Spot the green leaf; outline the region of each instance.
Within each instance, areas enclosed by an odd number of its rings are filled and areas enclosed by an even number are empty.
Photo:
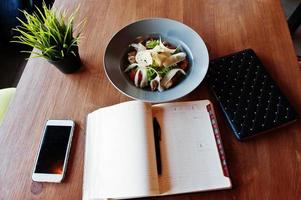
[[[146,46],[148,49],[152,49],[156,46],[160,44],[160,41],[158,40],[151,40],[153,39],[149,40],[146,42]]]
[[[149,81],[153,80],[156,76],[156,74],[157,76],[156,71],[153,70],[148,68],[147,73],[147,80]]]

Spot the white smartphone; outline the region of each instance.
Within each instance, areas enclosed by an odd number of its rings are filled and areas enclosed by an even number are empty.
[[[73,134],[75,123],[71,120],[48,120],[45,126],[43,131],[43,135],[40,142],[39,151],[37,155],[32,175],[32,180],[39,182],[54,182],[58,183],[62,181],[64,177],[67,166],[67,163],[71,146]]]

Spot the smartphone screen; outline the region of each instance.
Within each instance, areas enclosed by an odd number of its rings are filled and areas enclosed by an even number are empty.
[[[40,152],[37,161],[36,167],[34,172],[36,173],[55,174],[62,174],[63,172],[64,162],[65,160],[68,143],[71,132],[72,127],[70,126],[63,126],[47,125],[46,128],[44,137],[41,146]]]

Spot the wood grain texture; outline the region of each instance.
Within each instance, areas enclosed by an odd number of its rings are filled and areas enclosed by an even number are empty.
[[[17,199],[69,200],[81,199],[82,191],[83,162],[85,135],[85,121],[88,113],[100,107],[107,106],[129,100],[112,86],[105,76],[103,68],[103,55],[105,47],[112,35],[124,26],[139,19],[153,17],[165,17],[181,21],[196,30],[204,39],[208,47],[211,59],[247,48],[253,48],[261,59],[263,63],[296,108],[301,114],[301,75],[284,15],[279,1],[271,0],[225,0],[221,1],[213,0],[150,0],[146,1],[132,0],[101,0],[57,0],[54,6],[72,9],[80,2],[81,6],[79,19],[86,18],[87,24],[84,33],[85,37],[79,45],[80,54],[83,61],[83,68],[80,72],[69,75],[64,75],[44,59],[30,59],[27,65],[17,88],[17,93],[0,130],[0,199],[6,200]],[[232,199],[299,199],[301,195],[301,127],[300,122],[244,142],[239,142],[235,139],[215,103],[219,123],[233,185],[232,190],[199,193],[163,197],[157,199],[217,199],[221,200]],[[31,174],[41,135],[41,131],[47,119],[67,119],[74,119],[77,124],[68,167],[66,179],[62,184],[34,183],[31,179]],[[209,98],[214,101],[203,82],[196,90],[179,101]]]

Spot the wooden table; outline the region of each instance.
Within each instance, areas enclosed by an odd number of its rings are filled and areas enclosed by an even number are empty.
[[[183,22],[198,32],[206,42],[211,59],[247,48],[253,48],[262,60],[264,64],[301,115],[301,75],[284,15],[279,1],[271,0],[225,0],[221,1],[211,0],[150,0],[146,1],[132,0],[104,0],[100,1],[92,0],[78,0],[77,3],[81,3],[80,18],[86,17],[87,21],[86,29],[84,33],[85,37],[80,44],[80,54],[84,64],[83,71],[70,75],[64,75],[44,59],[30,59],[26,67],[18,86],[16,95],[10,107],[3,125],[0,129],[0,200],[30,199],[69,200],[81,199],[82,193],[83,161],[85,136],[85,121],[88,113],[100,107],[106,106],[129,100],[112,86],[104,74],[103,65],[103,55],[107,43],[114,33],[127,24],[139,19],[151,17],[166,17]],[[233,184],[232,190],[199,193],[165,197],[160,199],[291,199],[300,199],[301,193],[301,126],[299,122],[245,142],[240,142],[235,139],[226,124],[218,108],[218,118]],[[75,120],[77,124],[66,179],[62,184],[34,183],[31,179],[31,174],[41,135],[41,131],[47,119],[61,119],[67,118]],[[201,84],[196,90],[180,100],[194,100],[208,98],[214,101],[205,85]],[[55,7],[73,8],[77,6],[73,0],[56,0]]]

